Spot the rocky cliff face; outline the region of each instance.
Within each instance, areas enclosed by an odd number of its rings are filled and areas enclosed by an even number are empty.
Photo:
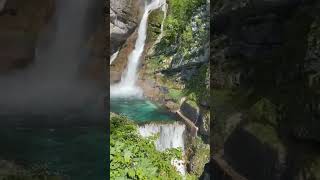
[[[153,41],[161,34],[161,25],[164,15],[161,10],[157,11],[150,15],[148,35],[148,41],[146,57],[142,65],[142,69],[140,72],[140,83],[144,90],[145,96],[161,103],[171,110],[177,110],[181,104],[181,113],[191,120],[199,129],[201,136],[207,137],[209,134],[210,119],[209,114],[209,105],[206,100],[206,97],[209,84],[209,72],[207,71],[208,63],[208,48],[206,40],[209,33],[209,2],[203,1],[190,15],[184,28],[183,35],[177,35],[175,41],[168,44],[169,28],[166,29],[169,24],[167,24],[172,15],[169,8],[172,8],[171,1],[167,1],[168,5],[168,11],[166,14],[167,18],[164,24],[163,38],[154,45]],[[182,102],[183,95],[187,101]]]
[[[238,172],[249,179],[320,179],[319,175],[314,171],[318,170],[318,161],[319,135],[315,130],[320,128],[318,123],[319,115],[318,86],[319,40],[319,2],[296,0],[291,1],[283,0],[268,1],[260,0],[248,1],[244,0],[235,2],[221,0],[211,4],[212,15],[211,20],[211,60],[213,64],[211,71],[213,95],[212,100],[215,126],[213,128],[214,134],[211,135],[213,151],[218,154],[224,151],[224,157],[230,165],[234,167]],[[235,114],[243,114],[235,119]],[[259,164],[256,159],[260,159]],[[266,171],[270,175],[266,176]]]
[[[111,44],[110,51],[111,49],[111,54],[115,53],[124,43],[127,39],[133,32],[137,26],[139,19],[140,5],[140,1],[132,0],[111,0],[110,3],[110,33],[111,37],[110,40]]]

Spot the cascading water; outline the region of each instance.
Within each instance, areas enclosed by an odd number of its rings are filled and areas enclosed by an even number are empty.
[[[166,2],[164,5],[163,3],[162,10],[164,14],[163,20],[161,24],[161,32],[157,39],[155,43],[156,44],[160,42],[164,34],[163,35],[164,30],[164,26],[165,20],[167,16],[167,14],[168,6]]]
[[[181,124],[177,122],[176,123],[170,124],[160,124],[152,123],[143,125],[139,127],[139,131],[140,135],[144,137],[148,137],[159,133],[159,137],[155,143],[156,147],[157,150],[162,151],[172,148],[180,148],[184,151],[184,141],[185,135],[184,137],[185,130],[186,128],[184,124]],[[177,171],[181,173],[183,175],[185,175],[186,171],[183,160],[173,159],[171,163],[172,163],[172,165],[176,167]]]
[[[158,124],[154,123],[146,124],[142,126],[139,127],[139,132],[143,137],[147,137],[160,133],[160,136],[156,143],[156,146],[157,150],[162,151],[172,148],[180,148],[184,151],[184,138],[185,126],[186,125],[175,122],[177,123],[169,124]]]
[[[142,17],[138,30],[138,36],[136,41],[134,50],[129,54],[128,58],[128,62],[126,70],[122,75],[120,83],[113,85],[111,85],[110,89],[110,93],[111,97],[142,97],[142,90],[136,85],[139,62],[140,59],[144,50],[145,42],[147,34],[147,27],[148,17],[150,13],[150,11],[154,10],[162,6],[165,2],[165,0],[153,0],[151,3],[145,6],[145,11]]]
[[[80,78],[80,65],[88,60],[89,53],[85,46],[89,36],[87,27],[90,27],[89,23],[94,19],[93,14],[95,14],[93,7],[100,6],[100,1],[84,0],[55,0],[55,12],[51,22],[48,26],[48,31],[44,32],[39,39],[38,46],[36,50],[34,63],[28,68],[9,75],[0,77],[0,104],[1,110],[8,111],[37,112],[42,112],[46,113],[49,111],[61,112],[70,109],[80,108],[92,101],[96,101],[98,97],[95,96],[101,92],[97,89],[95,84]]]

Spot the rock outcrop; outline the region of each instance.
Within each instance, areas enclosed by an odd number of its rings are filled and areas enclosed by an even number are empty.
[[[110,33],[111,37],[110,38],[111,46],[110,48],[111,54],[115,53],[122,46],[129,36],[133,33],[139,22],[140,6],[141,1],[139,0],[111,0],[110,3]]]

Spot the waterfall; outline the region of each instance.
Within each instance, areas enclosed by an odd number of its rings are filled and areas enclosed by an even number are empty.
[[[0,12],[3,10],[6,4],[6,1],[8,0],[0,0]]]
[[[164,30],[164,26],[165,20],[167,16],[167,13],[168,7],[167,3],[164,3],[162,7],[162,10],[164,14],[163,20],[161,24],[161,32],[157,39],[155,43],[156,44],[160,42],[162,38],[164,33],[163,34]]]
[[[110,58],[110,65],[111,65],[113,61],[117,58],[119,51],[119,50],[113,54]]]
[[[153,0],[150,4],[145,5],[145,11],[142,17],[140,24],[138,28],[138,36],[135,45],[134,50],[129,54],[128,58],[128,62],[126,70],[123,72],[120,83],[111,86],[110,89],[110,93],[111,97],[142,97],[142,90],[136,84],[136,82],[138,78],[138,71],[139,61],[143,53],[147,34],[148,17],[150,13],[150,11],[154,10],[162,6],[165,2],[165,0]]]
[[[176,122],[172,124],[160,124],[152,123],[143,125],[139,127],[139,134],[144,137],[148,137],[159,133],[159,137],[156,141],[155,143],[156,147],[157,150],[162,151],[172,148],[180,148],[184,151],[184,141],[185,135],[184,137],[185,130],[186,128],[184,124],[181,124],[177,122]],[[186,171],[183,160],[173,159],[171,163],[172,163],[172,165],[176,167],[177,171],[183,175],[187,172]]]
[[[91,20],[97,19],[98,13],[97,8],[104,2],[88,0],[55,0],[55,12],[46,30],[40,36],[35,52],[35,58],[33,63],[28,68],[0,77],[0,106],[2,111],[6,111],[5,109],[12,111],[33,112],[38,113],[42,112],[47,113],[48,111],[61,112],[73,109],[82,108],[90,102],[97,101],[97,94],[101,94],[96,85],[90,81],[90,82],[81,78],[81,65],[89,61],[89,51],[85,47],[89,37],[90,27],[97,25]]]
[[[158,151],[163,151],[170,148],[182,148],[183,151],[184,149],[184,139],[185,125],[177,122],[170,124],[160,124],[152,123],[143,125],[139,127],[139,132],[143,137],[147,137],[160,133],[160,136],[156,143],[156,147]]]

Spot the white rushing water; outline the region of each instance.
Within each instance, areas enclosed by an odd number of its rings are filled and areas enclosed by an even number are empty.
[[[79,108],[95,98],[97,93],[94,84],[82,79],[81,76],[81,67],[83,67],[84,62],[88,62],[89,58],[89,50],[83,46],[87,43],[88,37],[87,27],[90,26],[91,21],[94,17],[92,8],[96,6],[97,2],[90,0],[55,0],[55,12],[46,30],[40,35],[35,54],[34,63],[27,68],[10,74],[9,76],[0,76],[0,83],[2,86],[0,89],[0,102],[1,112],[4,108],[14,111],[32,111],[37,112],[41,111],[46,112],[61,112],[68,109]]]
[[[119,52],[119,50],[113,54],[110,58],[110,66],[117,57]]]
[[[164,33],[164,26],[165,20],[167,16],[168,4],[166,3],[165,2],[162,6],[162,10],[164,14],[163,20],[161,24],[161,32],[157,39],[155,43],[156,44],[160,42],[164,34],[163,31]]]
[[[151,11],[160,8],[165,2],[165,0],[152,0],[152,2],[151,3],[146,5],[145,7],[145,11],[142,17],[140,24],[138,28],[138,36],[135,45],[134,50],[129,54],[128,58],[128,62],[126,70],[124,71],[122,75],[121,80],[118,84],[112,85],[111,85],[110,89],[110,93],[111,97],[142,97],[143,92],[141,88],[136,85],[136,82],[138,78],[138,71],[139,61],[141,57],[144,50],[146,37],[147,37],[147,33],[148,17]]]
[[[177,122],[170,124],[160,124],[152,123],[143,125],[139,127],[139,131],[140,135],[144,137],[148,137],[159,133],[159,137],[155,143],[156,147],[157,150],[162,151],[172,148],[180,148],[184,151],[184,141],[185,135],[184,137],[185,130],[186,128],[184,124],[181,124]],[[177,171],[179,172],[183,175],[185,175],[186,171],[185,164],[183,160],[173,159],[171,163],[172,163],[172,165],[176,167]]]

